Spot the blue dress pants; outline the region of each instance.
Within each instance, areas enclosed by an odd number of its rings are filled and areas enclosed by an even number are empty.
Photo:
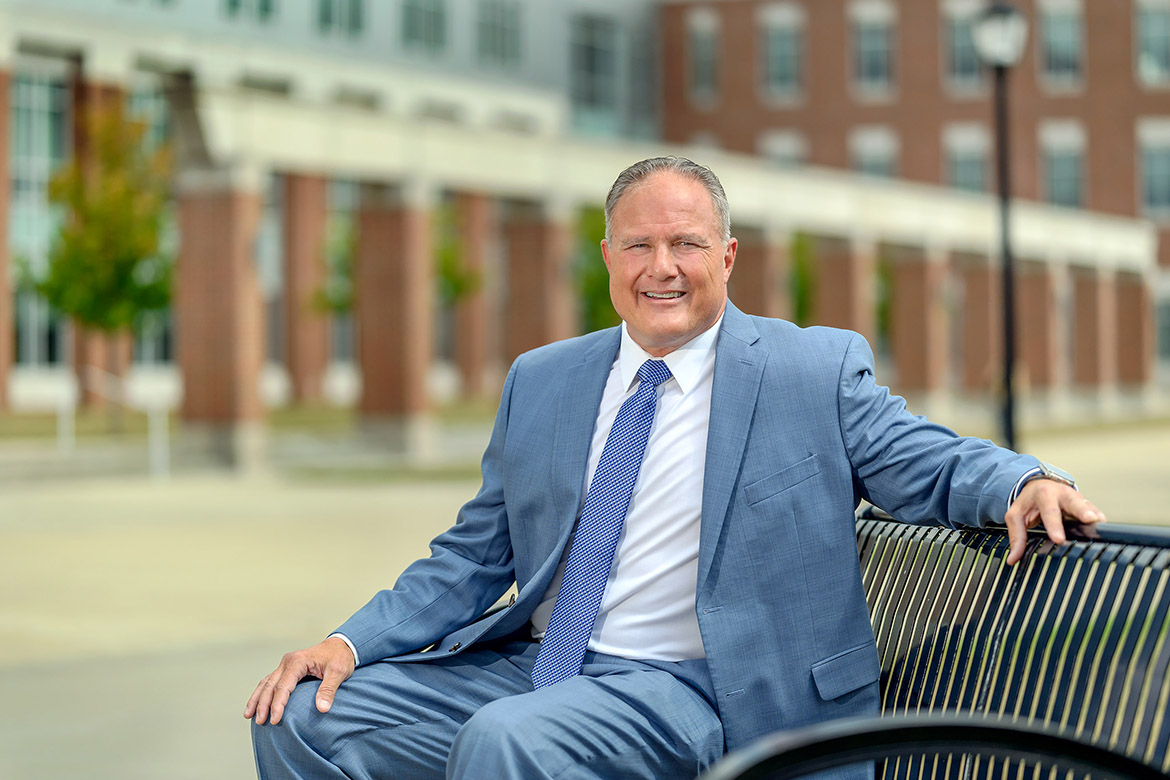
[[[538,780],[542,778],[692,778],[723,754],[724,738],[705,661],[660,662],[631,660],[587,652],[581,675],[534,692],[530,676],[539,643],[515,641],[469,650],[459,655],[425,663],[380,662],[361,667],[340,687],[330,712],[322,715],[315,708],[316,679],[297,685],[279,725],[251,726],[260,780],[284,778],[372,780],[381,779]]]

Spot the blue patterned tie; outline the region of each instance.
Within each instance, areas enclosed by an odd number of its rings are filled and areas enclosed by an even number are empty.
[[[657,360],[646,360],[638,371],[640,384],[635,394],[621,406],[605,444],[579,519],[548,628],[532,670],[533,686],[538,689],[578,674],[612,567],[614,555],[643,458],[657,403],[657,386],[673,376],[666,364]]]

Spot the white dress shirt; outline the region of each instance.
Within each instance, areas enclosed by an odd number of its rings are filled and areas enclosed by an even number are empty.
[[[701,506],[716,343],[722,316],[706,331],[662,358],[674,376],[659,386],[656,413],[594,630],[588,645],[590,650],[633,659],[676,661],[706,657],[695,612]],[[592,439],[580,512],[606,441],[621,405],[638,390],[637,372],[645,360],[654,359],[632,340],[623,322],[619,350],[605,386]],[[532,616],[532,635],[542,639],[549,623],[571,545],[570,539],[549,588]],[[360,664],[357,652],[349,638],[336,632],[330,636],[344,640]]]
[[[588,645],[590,650],[627,658],[672,661],[705,657],[695,610],[702,492],[716,345],[721,318],[709,329],[663,358],[674,377],[658,387],[659,401],[650,435],[594,630]],[[637,372],[644,361],[652,358],[633,341],[623,323],[620,347],[603,393],[591,445],[585,488],[587,493],[605,443],[621,405],[638,390]],[[554,578],[532,617],[533,636],[544,637],[565,568],[570,541]]]

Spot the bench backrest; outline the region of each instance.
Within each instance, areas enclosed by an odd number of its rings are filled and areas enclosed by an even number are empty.
[[[1026,722],[1051,723],[1170,773],[1170,674],[1170,531],[1105,525],[1094,540],[1082,540],[1057,548],[1039,535],[1030,538],[1027,558],[1014,568],[1006,566],[1007,536],[1002,530],[965,530],[912,526],[876,518],[858,521],[858,545],[867,600],[882,667],[882,714],[942,711],[999,715]]]

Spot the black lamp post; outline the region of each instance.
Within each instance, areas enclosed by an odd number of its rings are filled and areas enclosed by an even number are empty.
[[[992,70],[994,77],[994,93],[997,176],[1001,237],[1004,343],[1002,427],[1005,447],[1016,449],[1014,410],[1013,375],[1015,360],[1015,326],[1013,258],[1010,235],[1010,163],[1007,106],[1007,70],[1019,62],[1026,44],[1028,23],[1025,17],[1009,4],[1000,0],[991,0],[977,16],[974,25],[974,43],[980,60]]]

